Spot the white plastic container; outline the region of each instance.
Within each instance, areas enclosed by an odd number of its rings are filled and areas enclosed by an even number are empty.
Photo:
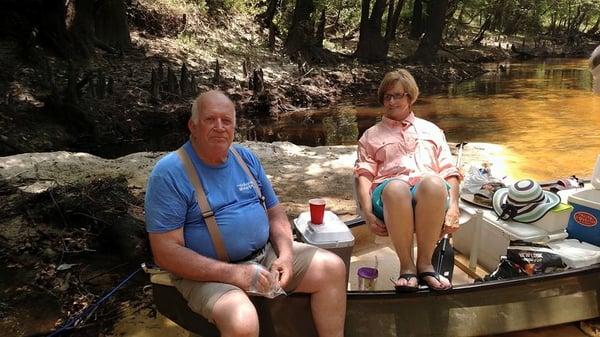
[[[591,244],[574,239],[568,239],[549,243],[548,246],[557,252],[561,257],[561,258],[566,265],[571,268],[579,268],[589,266],[593,264],[600,263],[600,248]]]
[[[477,263],[485,269],[492,272],[497,266],[500,260],[500,257],[506,255],[508,246],[511,240],[521,240],[529,242],[547,242],[553,240],[564,239],[567,235],[564,231],[555,233],[551,235],[544,229],[528,224],[510,221],[497,220],[496,212],[485,210],[481,224],[479,247],[477,254]],[[461,226],[459,230],[453,234],[453,238],[454,248],[463,254],[470,255],[475,233],[476,221],[469,221]]]
[[[569,221],[570,215],[574,207],[565,203],[560,203],[553,208],[545,215],[541,219],[537,221],[532,223],[532,225],[545,230],[549,233],[552,234],[559,232],[563,232],[566,228]]]
[[[347,281],[351,256],[354,243],[354,237],[351,231],[347,226],[337,215],[330,211],[325,211],[324,215],[323,224],[317,225],[310,223],[310,212],[302,212],[293,222],[297,233],[301,241],[333,252],[342,258],[346,266]]]

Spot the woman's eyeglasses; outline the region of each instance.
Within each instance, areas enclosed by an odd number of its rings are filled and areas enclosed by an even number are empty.
[[[391,101],[393,97],[394,100],[399,100],[406,96],[409,96],[409,93],[405,92],[404,93],[392,94],[385,94],[383,97],[384,101]]]

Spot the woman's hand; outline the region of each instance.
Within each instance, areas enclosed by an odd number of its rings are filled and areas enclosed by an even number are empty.
[[[366,214],[365,212],[365,220],[370,230],[375,234],[379,236],[388,236],[388,232],[385,224],[372,213],[371,212],[367,212]]]
[[[443,227],[442,234],[450,234],[456,232],[459,228],[459,222],[460,210],[458,206],[454,205],[453,205],[448,208],[448,209],[445,216],[445,222]]]

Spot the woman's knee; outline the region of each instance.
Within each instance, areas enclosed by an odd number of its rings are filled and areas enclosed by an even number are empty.
[[[421,194],[434,195],[438,195],[446,197],[447,195],[447,186],[445,181],[440,177],[436,175],[427,175],[422,178],[419,184],[417,190],[417,195]]]
[[[382,192],[382,197],[384,204],[388,201],[396,202],[404,200],[412,200],[412,198],[409,185],[399,180],[393,180],[386,185]]]
[[[222,336],[256,337],[259,333],[259,321],[257,312],[253,304],[244,292],[235,290],[225,293],[215,304],[213,310],[213,319]]]

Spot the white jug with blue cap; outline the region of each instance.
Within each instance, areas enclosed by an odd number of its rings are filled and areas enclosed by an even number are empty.
[[[592,184],[595,189],[599,189],[600,191],[600,155],[598,155],[592,176],[591,181]]]

